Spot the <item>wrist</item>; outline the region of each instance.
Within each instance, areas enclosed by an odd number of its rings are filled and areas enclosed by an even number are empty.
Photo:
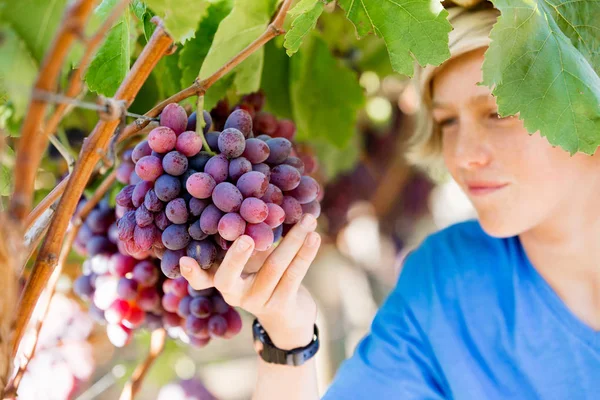
[[[314,332],[314,323],[299,326],[294,328],[281,326],[281,321],[275,323],[259,318],[258,319],[262,326],[275,346],[283,350],[290,350],[307,346],[313,340]]]

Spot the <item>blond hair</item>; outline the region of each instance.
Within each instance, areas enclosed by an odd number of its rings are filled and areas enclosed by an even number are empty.
[[[429,65],[423,68],[416,64],[415,69],[415,75],[412,82],[416,89],[419,101],[418,110],[416,116],[416,128],[409,142],[409,147],[406,157],[412,164],[434,173],[444,169],[441,134],[438,126],[434,123],[431,111],[431,105],[432,99],[431,86],[433,78],[441,66],[433,66]],[[468,10],[462,7],[453,7],[448,9],[449,15],[448,19],[454,28],[449,34],[449,40],[450,58],[446,62],[461,55],[480,48],[489,46],[491,41],[489,35],[500,13],[497,9],[485,7],[474,10]]]

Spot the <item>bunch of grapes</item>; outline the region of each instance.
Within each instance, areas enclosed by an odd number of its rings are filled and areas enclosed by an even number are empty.
[[[255,121],[247,110],[238,107],[225,118],[222,131],[211,131],[212,117],[207,111],[203,113],[205,139],[209,148],[203,150],[203,140],[196,132],[196,114],[187,115],[184,109],[175,102],[164,107],[160,117],[160,126],[150,132],[147,139],[139,143],[132,151],[130,157],[135,166],[128,183],[117,196],[116,202],[125,211],[118,221],[118,236],[127,252],[135,257],[151,252],[161,260],[161,268],[165,276],[174,280],[180,276],[179,259],[186,255],[195,259],[201,267],[207,269],[220,260],[235,239],[244,234],[253,238],[256,251],[266,251],[308,212],[318,217],[320,211],[319,201],[320,187],[316,180],[305,174],[306,164],[297,157],[291,141],[285,137],[293,138],[295,127],[291,121],[272,118]]]
[[[100,321],[107,323],[107,333],[110,341],[117,347],[121,347],[128,343],[135,329],[144,326],[152,330],[162,327],[168,328],[170,335],[197,346],[205,346],[212,337],[232,337],[241,330],[241,320],[237,311],[225,303],[221,295],[214,289],[201,292],[194,291],[183,278],[174,280],[166,279],[160,271],[160,266],[157,259],[137,253],[138,259],[129,255],[118,238],[115,213],[123,217],[125,210],[110,208],[106,202],[101,202],[88,216],[82,225],[75,242],[75,248],[87,258],[83,264],[83,275],[79,276],[74,283],[74,291],[83,299],[90,301],[90,313]]]

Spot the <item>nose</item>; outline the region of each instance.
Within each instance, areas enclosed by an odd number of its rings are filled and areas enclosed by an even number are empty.
[[[457,163],[462,169],[473,169],[480,168],[489,164],[491,160],[491,152],[486,138],[485,129],[475,124],[471,123],[462,125],[457,136],[457,140],[455,148],[455,155]]]

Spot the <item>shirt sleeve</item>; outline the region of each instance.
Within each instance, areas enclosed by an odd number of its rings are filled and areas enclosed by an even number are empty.
[[[360,342],[351,357],[343,362],[323,400],[378,399],[442,399],[447,398],[443,374],[432,352],[427,339],[414,315],[410,302],[404,292],[408,290],[419,292],[419,297],[430,290],[431,282],[424,282],[427,275],[421,268],[428,268],[421,261],[430,261],[428,257],[422,257],[418,254],[412,253],[407,259],[400,275],[398,283],[377,313],[372,323],[370,331]]]

